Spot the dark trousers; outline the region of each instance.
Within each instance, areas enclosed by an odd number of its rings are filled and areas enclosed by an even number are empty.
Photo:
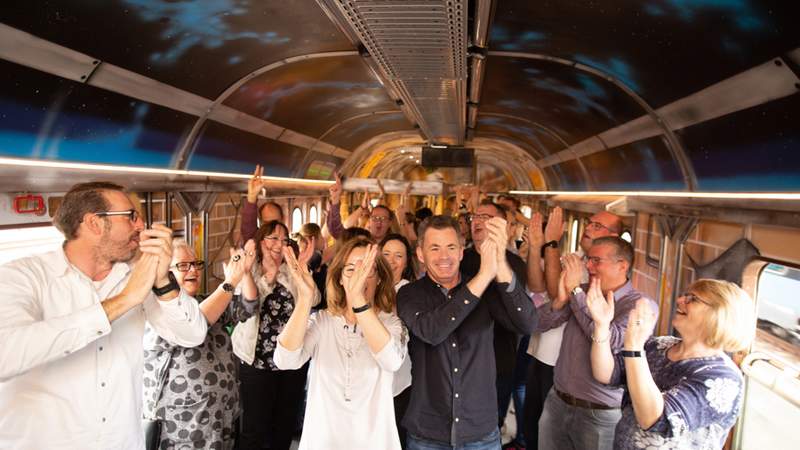
[[[295,429],[297,413],[303,400],[307,370],[307,366],[297,370],[276,371],[257,369],[244,363],[240,363],[240,399],[243,410],[241,418],[241,430],[238,449],[243,450],[261,450],[268,436],[271,450],[289,450]]]
[[[535,358],[531,358],[526,385],[526,393],[524,411],[524,433],[526,444],[526,450],[537,450],[538,446],[539,427],[538,423],[542,413],[545,401],[550,390],[553,385],[554,367],[541,362]]]
[[[410,401],[412,387],[410,386],[401,393],[394,397],[394,407],[396,424],[402,448],[406,450],[406,430],[401,424],[402,420],[407,409]]]

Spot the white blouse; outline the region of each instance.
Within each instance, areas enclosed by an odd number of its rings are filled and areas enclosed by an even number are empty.
[[[298,450],[328,450],[333,449],[370,450],[374,449],[399,450],[401,446],[395,422],[392,389],[394,374],[406,358],[408,334],[397,314],[381,312],[377,315],[390,334],[390,340],[379,353],[373,354],[358,327],[348,325],[342,316],[331,315],[326,309],[311,315],[302,348],[290,352],[278,342],[274,355],[274,363],[281,369],[298,369],[310,358],[315,359],[309,370],[309,383],[303,433]]]
[[[400,394],[406,389],[410,387],[412,382],[411,367],[411,358],[406,356],[399,370],[395,374],[393,382],[393,396],[396,396]],[[402,279],[394,285],[395,292],[399,292],[400,288],[411,282],[405,279]]]

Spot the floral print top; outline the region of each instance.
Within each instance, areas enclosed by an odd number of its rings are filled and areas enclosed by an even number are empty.
[[[743,397],[743,378],[737,366],[727,355],[687,359],[673,362],[666,357],[667,349],[680,342],[679,338],[668,336],[650,338],[645,345],[646,357],[654,380],[664,397],[664,410],[662,416],[647,430],[641,429],[636,420],[627,388],[622,400],[622,417],[616,428],[614,449],[721,449],[729,432],[741,410]],[[617,356],[611,384],[624,384],[625,370],[621,355]]]
[[[277,343],[278,336],[291,316],[294,308],[294,298],[291,292],[279,282],[277,282],[271,293],[266,296],[260,308],[258,337],[253,365],[257,369],[279,370],[273,362],[273,356]]]

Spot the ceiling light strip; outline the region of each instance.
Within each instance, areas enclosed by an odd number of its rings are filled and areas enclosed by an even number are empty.
[[[0,157],[0,166],[14,166],[82,170],[101,172],[129,173],[153,175],[173,175],[197,177],[208,177],[250,180],[253,174],[241,174],[218,172],[165,169],[144,167],[98,164],[75,163],[13,158],[6,158]],[[329,186],[334,183],[332,181],[303,179],[286,177],[262,176],[267,181],[301,183],[307,185]]]
[[[611,196],[678,198],[701,198],[724,199],[752,199],[781,200],[800,200],[800,193],[794,192],[700,192],[689,192],[649,191],[517,191],[511,190],[511,195],[556,196],[606,197]]]

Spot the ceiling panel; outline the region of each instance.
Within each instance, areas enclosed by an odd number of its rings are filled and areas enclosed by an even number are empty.
[[[352,120],[348,120],[325,135],[324,140],[341,148],[354,149],[370,139],[384,133],[400,131],[407,131],[414,132],[410,124],[405,115],[398,111],[393,113],[371,115]]]
[[[796,23],[800,13],[800,2],[780,0],[625,0],[590,2],[579,0],[538,1],[520,0],[505,0],[497,3],[489,41],[492,50],[537,53],[564,58],[589,65],[612,75],[638,93],[654,107],[662,106],[800,46],[800,28]]]
[[[285,0],[279,1],[234,0],[177,1],[156,0],[63,0],[47,2],[13,2],[0,10],[0,22],[30,33],[36,36],[202,96],[215,99],[226,88],[247,74],[270,63],[292,56],[329,51],[352,50],[352,45],[330,21],[313,0]]]
[[[195,121],[195,117],[36,71],[0,60],[0,155],[7,156],[66,161],[131,165],[168,168],[174,152],[180,145]]]
[[[479,111],[483,113],[501,113],[523,118],[543,125],[572,145],[589,137],[642,115],[644,111],[632,98],[606,80],[574,68],[549,61],[491,56],[487,59],[486,76]]]
[[[508,140],[524,142],[532,151],[532,156],[536,159],[563,150],[565,146],[553,132],[547,131],[542,126],[538,126],[523,118],[517,118],[487,114],[479,110],[476,132],[476,136],[501,136]]]
[[[593,178],[594,188],[598,190],[685,190],[685,185],[682,176],[662,138],[658,137],[644,140],[593,154],[581,159],[584,165]]]
[[[800,95],[796,94],[758,107],[746,110],[705,123],[702,127],[690,127],[679,133],[697,175],[699,191],[800,191],[800,106]]]
[[[244,84],[223,103],[252,115],[313,137],[318,137],[338,123],[350,117],[377,111],[399,110],[381,85],[358,56],[342,56],[294,62],[266,72]]]

